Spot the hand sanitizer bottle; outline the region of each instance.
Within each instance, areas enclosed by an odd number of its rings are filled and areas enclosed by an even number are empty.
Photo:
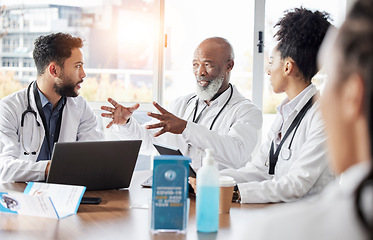
[[[213,149],[206,149],[206,155],[203,161],[202,167],[198,170],[197,175],[196,215],[197,225],[197,231],[202,232],[217,232],[219,225],[219,173],[215,165],[215,161],[213,157]]]

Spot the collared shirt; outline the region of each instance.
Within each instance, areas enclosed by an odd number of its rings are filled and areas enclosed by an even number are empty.
[[[57,128],[58,120],[62,111],[61,111],[65,103],[66,99],[65,97],[62,97],[57,106],[53,109],[53,104],[46,98],[42,92],[38,89],[39,94],[43,110],[46,120],[47,127],[49,131],[49,136],[45,136],[43,143],[41,147],[39,157],[38,155],[37,161],[44,160],[50,160],[54,145],[54,140],[56,128]],[[49,140],[49,146],[48,144],[47,140],[48,142]]]
[[[278,112],[282,118],[282,123],[276,138],[275,139],[275,143],[276,147],[280,144],[282,135],[286,134],[284,133],[282,129],[283,127],[283,123],[287,120],[289,116],[295,109],[295,108],[302,98],[309,92],[312,87],[312,84],[311,84],[307,87],[300,93],[294,98],[293,98],[290,102],[288,97],[286,97],[282,103],[276,108]]]

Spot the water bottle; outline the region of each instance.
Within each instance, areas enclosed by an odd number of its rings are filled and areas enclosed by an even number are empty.
[[[219,173],[217,168],[215,165],[215,161],[213,157],[213,149],[206,149],[206,155],[203,161],[202,167],[198,170],[197,175],[196,215],[197,225],[197,231],[202,232],[217,232],[219,225]]]

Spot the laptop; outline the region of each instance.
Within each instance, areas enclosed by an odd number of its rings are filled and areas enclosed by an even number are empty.
[[[180,150],[171,146],[169,146],[158,144],[153,144],[154,146],[161,155],[183,155]],[[143,187],[147,188],[151,188],[152,186],[152,182],[153,176],[150,176],[149,178],[144,181],[141,185]],[[196,173],[193,168],[189,165],[189,176],[196,178]]]
[[[54,183],[76,185],[86,186],[87,190],[102,190],[111,189],[128,188],[130,184],[141,144],[141,140],[132,140],[130,141],[100,141],[78,142],[60,142],[55,143],[52,155],[50,170],[46,182],[49,183]]]

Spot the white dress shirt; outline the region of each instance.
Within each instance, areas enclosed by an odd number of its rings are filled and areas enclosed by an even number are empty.
[[[246,163],[251,160],[251,155],[258,141],[258,134],[262,124],[262,114],[259,108],[254,105],[251,101],[243,97],[238,91],[233,85],[211,103],[202,113],[198,123],[193,123],[193,117],[197,98],[192,94],[179,98],[172,102],[168,107],[168,111],[177,116],[187,121],[186,129],[180,134],[166,133],[156,138],[152,135],[160,129],[152,130],[147,130],[142,126],[132,117],[128,124],[121,126],[114,125],[114,131],[119,138],[124,139],[142,139],[141,154],[152,154],[154,151],[153,143],[161,143],[179,148],[183,155],[189,156],[192,161],[192,167],[197,170],[201,167],[206,148],[211,148],[215,150],[215,158],[219,169],[230,168],[236,169],[245,166]],[[207,104],[203,101],[198,101],[198,110],[196,116],[198,116],[200,112]],[[229,102],[219,116],[216,118],[217,114],[229,100]],[[213,127],[210,131],[211,124],[216,117]],[[144,125],[151,124],[159,120],[154,120]],[[229,99],[232,92],[231,100]]]
[[[287,96],[277,108],[277,112],[280,114],[281,118],[281,128],[279,129],[279,133],[276,137],[274,143],[275,141],[275,150],[281,141],[281,135],[285,135],[286,131],[284,128],[284,123],[295,109],[298,104],[304,97],[312,88],[312,84],[311,84],[306,88],[299,94],[293,99],[292,98],[291,102]]]

